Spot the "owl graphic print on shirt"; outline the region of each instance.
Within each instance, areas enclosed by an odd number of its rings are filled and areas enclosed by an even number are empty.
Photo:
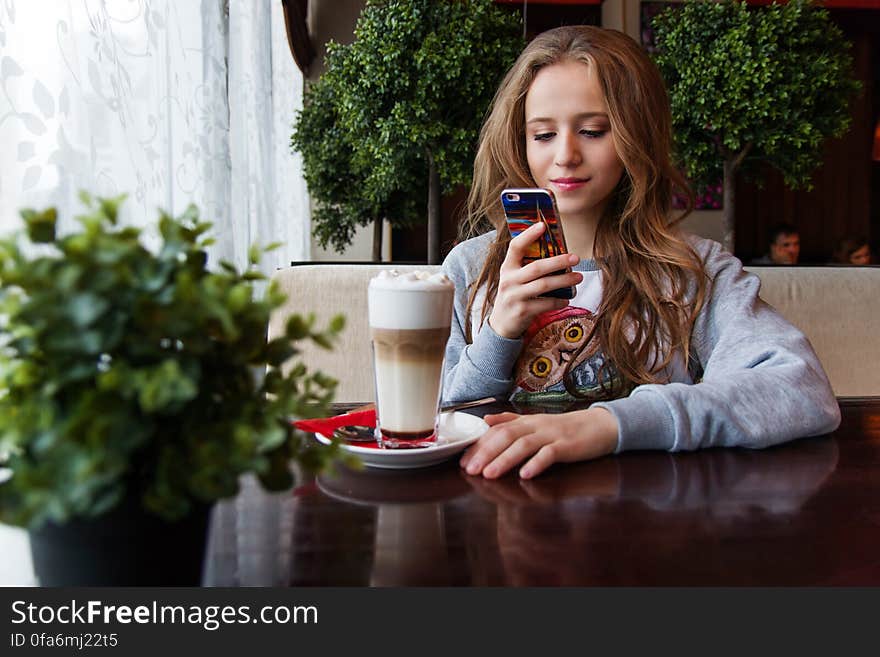
[[[565,309],[545,312],[536,317],[523,336],[523,346],[513,370],[514,387],[510,399],[514,402],[537,402],[546,403],[569,402],[576,399],[567,391],[563,377],[568,367],[570,383],[578,393],[578,399],[595,400],[608,397],[609,391],[621,391],[624,387],[621,378],[612,364],[607,362],[596,337],[590,338],[595,324],[595,313],[601,300],[601,271],[584,271],[584,281],[578,286],[576,296]]]

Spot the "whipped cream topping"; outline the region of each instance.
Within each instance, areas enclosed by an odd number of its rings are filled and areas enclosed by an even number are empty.
[[[380,328],[412,329],[449,327],[452,320],[452,308],[455,288],[453,282],[440,272],[415,271],[400,273],[394,270],[385,270],[370,280],[368,288],[368,305],[369,323],[371,327]]]
[[[369,283],[370,288],[402,290],[410,289],[415,290],[446,290],[454,287],[452,282],[441,272],[429,272],[420,270],[401,273],[393,269],[380,271]]]

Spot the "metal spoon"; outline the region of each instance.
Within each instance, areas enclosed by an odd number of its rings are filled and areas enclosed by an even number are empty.
[[[347,442],[376,442],[375,427],[371,427],[362,425],[345,425],[334,430],[334,437]]]

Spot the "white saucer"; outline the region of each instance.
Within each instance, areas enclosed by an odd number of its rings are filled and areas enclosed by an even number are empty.
[[[385,449],[377,447],[365,447],[341,442],[341,449],[357,456],[366,467],[392,469],[404,469],[425,467],[439,463],[461,452],[487,431],[489,427],[482,418],[462,412],[447,412],[440,415],[438,430],[438,439],[436,444],[428,447],[408,449]],[[316,432],[315,437],[324,444],[329,444],[332,440]]]

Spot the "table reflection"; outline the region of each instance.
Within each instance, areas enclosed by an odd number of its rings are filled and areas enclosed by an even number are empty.
[[[780,514],[797,511],[834,470],[838,460],[838,446],[835,440],[820,438],[764,450],[716,449],[680,454],[654,453],[631,453],[572,466],[558,466],[544,476],[527,481],[513,476],[488,481],[480,477],[467,477],[468,484],[499,506],[545,506],[587,501],[637,501],[655,510],[684,511],[704,508],[712,516],[735,516],[749,513],[753,507]]]
[[[332,473],[317,477],[317,487],[327,496],[343,502],[375,508],[375,524],[372,560],[368,582],[369,586],[444,585],[450,580],[450,573],[446,563],[447,544],[444,503],[469,492],[470,488],[460,470],[451,470],[447,467],[425,469],[419,473],[417,485],[414,484],[412,471],[354,470],[343,467]]]
[[[215,512],[207,585],[357,585],[361,586],[698,584],[749,583],[796,583],[807,574],[835,571],[839,551],[829,550],[815,528],[825,513],[840,513],[828,494],[816,505],[811,500],[826,487],[840,460],[838,441],[825,437],[764,450],[716,449],[687,454],[631,453],[580,464],[555,466],[537,479],[525,481],[511,475],[495,481],[466,475],[454,461],[424,469],[393,471],[340,469],[304,483],[284,495],[267,495],[252,481],[235,501],[219,506]]]
[[[629,454],[556,470],[555,474],[526,481],[513,477],[492,481],[476,477],[468,479],[481,498],[490,501],[495,511],[494,545],[505,585],[658,584],[688,584],[759,581],[800,576],[804,562],[787,560],[786,545],[799,524],[788,523],[823,485],[838,464],[838,444],[832,439],[819,439],[759,452],[721,449],[692,454]],[[737,571],[737,541],[765,550],[765,568],[751,564],[748,571]],[[830,556],[817,546],[810,556],[817,568]],[[797,565],[791,573],[785,572],[785,562]]]

